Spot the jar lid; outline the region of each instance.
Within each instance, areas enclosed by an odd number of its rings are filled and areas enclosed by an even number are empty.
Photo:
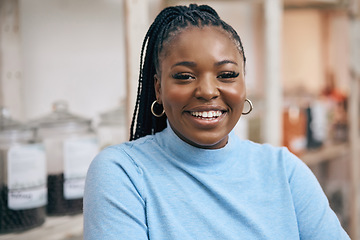
[[[0,106],[0,131],[17,130],[22,130],[25,128],[24,125],[19,122],[12,119],[11,116],[10,112],[7,108]]]
[[[88,126],[91,124],[91,120],[73,114],[69,112],[68,107],[68,105],[66,101],[57,101],[53,103],[52,109],[53,111],[49,114],[41,118],[31,121],[31,123],[30,124],[36,128],[40,128],[65,127],[63,128],[70,127],[77,127]]]
[[[11,117],[10,111],[7,108],[0,106],[0,143],[13,142],[19,141],[21,142],[28,141],[32,140],[33,136],[33,132],[29,127],[22,123],[14,120]]]
[[[100,125],[124,125],[126,122],[126,113],[124,107],[125,106],[120,106],[116,108],[107,112],[100,114]]]

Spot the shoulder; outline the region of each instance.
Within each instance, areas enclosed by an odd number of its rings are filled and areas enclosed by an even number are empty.
[[[150,135],[143,137],[136,140],[130,141],[115,145],[110,146],[102,150],[95,159],[108,159],[117,160],[120,158],[128,157],[131,158],[131,155],[134,154],[142,149],[148,149],[155,145],[156,145],[156,141],[154,137],[154,135]]]
[[[253,157],[259,159],[271,161],[296,161],[300,160],[285,147],[279,147],[275,146],[265,143],[258,143],[248,140],[239,140],[238,143],[242,146],[238,148],[240,148],[245,150],[247,156],[248,154],[248,157]]]
[[[281,170],[286,174],[288,179],[289,179],[296,169],[302,171],[310,171],[303,161],[298,157],[292,153],[285,147],[281,147],[273,146],[269,144],[264,144],[258,143],[248,140],[241,140],[237,143],[241,145],[237,148],[242,150],[241,154],[246,157],[246,161],[251,162],[255,167],[264,169],[264,171],[268,171],[271,169],[276,171]]]
[[[297,197],[309,196],[316,192],[320,194],[323,193],[315,176],[307,165],[297,156],[292,153],[285,147],[276,147],[269,144],[262,144],[246,141],[249,157],[253,163],[253,165],[256,165],[260,171],[274,178],[278,178],[279,177],[286,180],[292,192],[293,197],[298,193]]]
[[[278,159],[284,157],[289,157],[294,155],[285,147],[279,146],[281,147],[274,146],[270,144],[266,143],[259,143],[248,140],[244,140],[242,141],[243,143],[247,150],[248,149],[251,154],[261,155],[265,155],[269,158],[273,158]]]
[[[144,169],[141,163],[142,160],[139,158],[138,149],[148,144],[147,141],[151,142],[151,138],[146,138],[107,147],[102,150],[92,161],[88,169],[86,179],[85,188],[85,192],[88,199],[91,194],[98,192],[109,198],[114,191],[120,191],[121,187],[119,186],[128,186],[128,189],[135,188],[142,197],[144,182]]]
[[[141,159],[146,157],[145,153],[147,149],[151,148],[151,145],[154,145],[154,140],[152,136],[147,136],[137,140],[126,142],[121,144],[110,146],[104,149],[98,153],[91,163],[88,171],[88,175],[95,175],[102,174],[110,176],[114,173],[122,172],[126,172],[128,175],[136,177],[137,175],[142,174],[142,169],[140,165]]]

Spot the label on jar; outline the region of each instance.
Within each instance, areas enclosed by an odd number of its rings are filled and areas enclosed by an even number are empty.
[[[85,182],[85,178],[81,178],[77,179],[65,179],[64,182],[64,198],[67,199],[76,199],[81,198],[83,197]]]
[[[17,145],[10,148],[7,155],[7,171],[8,175],[7,179],[8,187],[8,208],[14,210],[27,209],[39,207],[46,205],[47,201],[46,174],[46,163],[45,152],[43,146],[39,144],[25,144],[23,145]]]
[[[47,202],[47,190],[45,186],[38,187],[38,188],[19,190],[9,190],[8,195],[8,208],[14,210],[22,210],[40,207],[45,206]]]
[[[85,180],[88,168],[91,162],[96,155],[99,151],[99,148],[97,140],[95,137],[86,137],[82,138],[78,138],[70,139],[65,140],[64,145],[64,199],[77,199],[83,197]]]

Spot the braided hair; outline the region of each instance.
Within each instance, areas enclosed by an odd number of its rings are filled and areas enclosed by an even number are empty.
[[[215,26],[223,30],[229,37],[233,41],[243,58],[244,68],[246,60],[241,40],[237,32],[220,18],[215,10],[209,6],[203,5],[190,4],[189,6],[176,6],[168,7],[162,10],[155,19],[145,36],[142,46],[140,58],[140,69],[136,103],[132,119],[130,131],[130,140],[134,140],[147,135],[162,131],[166,126],[166,115],[159,117],[153,116],[150,109],[152,104],[156,99],[154,84],[154,75],[160,72],[160,67],[159,59],[166,43],[170,42],[180,33],[185,29],[192,26],[194,27]]]

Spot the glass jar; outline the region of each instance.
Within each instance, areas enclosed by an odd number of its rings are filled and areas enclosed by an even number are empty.
[[[122,101],[122,103],[119,107],[107,112],[100,114],[100,122],[97,129],[97,134],[99,142],[101,149],[111,145],[119,144],[128,140],[129,139],[126,121],[126,117],[127,115],[125,109],[125,105]]]
[[[92,160],[99,151],[98,141],[95,134],[92,130],[90,120],[74,115],[69,112],[67,103],[63,101],[58,101],[53,104],[53,111],[46,116],[31,122],[36,130],[36,139],[42,141],[45,147],[47,162],[47,168],[48,198],[47,211],[48,215],[63,215],[74,214],[82,212],[82,201],[87,170]]]
[[[6,108],[0,107],[0,233],[17,232],[33,228],[42,225],[45,220],[46,212],[45,208],[47,201],[46,174],[46,162],[44,149],[42,145],[34,142],[34,131],[22,124],[11,119],[9,112]]]

